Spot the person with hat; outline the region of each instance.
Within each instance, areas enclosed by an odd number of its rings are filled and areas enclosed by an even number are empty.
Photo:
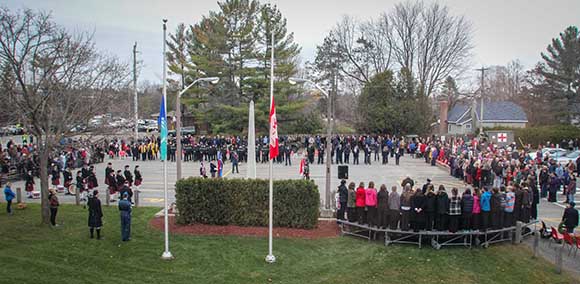
[[[88,224],[90,232],[90,239],[94,238],[94,234],[95,228],[97,233],[97,240],[101,240],[101,235],[102,219],[103,215],[100,201],[98,197],[98,190],[94,190],[92,196],[89,197],[88,203],[89,213],[88,220]]]
[[[563,222],[566,229],[569,234],[574,234],[574,228],[578,226],[579,218],[579,214],[577,210],[575,208],[575,203],[573,202],[569,202],[563,214],[562,221]]]
[[[52,189],[49,189],[49,196],[48,196],[50,212],[50,222],[52,226],[57,226],[56,221],[56,217],[58,210],[59,202],[58,198],[56,194],[56,190],[54,188],[50,188]]]
[[[139,168],[139,165],[136,165],[134,169],[134,175],[135,179],[134,184],[137,188],[142,184],[143,178]]]
[[[129,186],[132,186],[133,182],[133,175],[130,170],[130,166],[128,165],[127,164],[124,168],[124,176],[126,181],[127,181]]]
[[[347,208],[348,195],[348,191],[346,185],[346,180],[342,179],[341,182],[340,186],[338,187],[339,201],[340,207],[338,210],[337,215],[337,219],[340,220],[345,220],[344,216],[346,208]]]
[[[427,193],[427,188],[428,190],[429,185],[431,185],[431,179],[429,178],[426,179],[427,183],[424,184],[422,188],[422,193],[425,194]]]
[[[122,200],[119,201],[118,206],[120,212],[121,224],[121,233],[122,241],[129,241],[131,232],[131,214],[132,210],[131,207],[131,203],[129,200],[129,196],[128,192],[122,192]]]
[[[123,186],[119,189],[120,200],[124,194],[127,194],[130,203],[133,195],[132,189],[131,189],[129,181],[126,180]]]

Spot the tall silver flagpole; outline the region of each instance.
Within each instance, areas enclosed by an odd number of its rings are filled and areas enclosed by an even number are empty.
[[[273,220],[273,159],[269,156],[269,252],[265,259],[269,263],[275,263],[276,259],[272,251],[272,242]],[[270,103],[271,101],[270,110],[272,107],[274,87],[274,31],[272,26],[273,24],[273,19],[271,19],[271,66],[270,89]],[[272,140],[272,124],[270,124],[270,138],[269,143],[272,143],[271,138]]]
[[[168,214],[168,199],[167,176],[167,157],[164,158],[163,165],[164,187],[164,231],[165,245],[165,249],[162,255],[162,259],[169,260],[173,258],[172,254],[169,250],[169,237]],[[167,114],[166,109],[166,80],[166,61],[166,25],[167,21],[165,18],[163,21],[163,99],[164,103],[165,115]]]

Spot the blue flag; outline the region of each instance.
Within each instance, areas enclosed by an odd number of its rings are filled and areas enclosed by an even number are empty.
[[[167,157],[167,120],[165,102],[165,96],[163,96],[161,102],[160,111],[158,119],[158,121],[160,132],[160,145],[161,161],[165,161]]]

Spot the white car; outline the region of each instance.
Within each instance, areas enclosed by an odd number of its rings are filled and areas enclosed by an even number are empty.
[[[560,157],[562,157],[569,153],[569,151],[565,149],[561,148],[542,148],[542,154],[544,158],[548,154],[552,159],[556,159]],[[530,156],[532,159],[536,159],[537,153],[537,151],[532,151],[531,153],[530,151]]]
[[[571,161],[575,162],[578,158],[580,155],[580,150],[576,150],[567,154],[556,159],[557,162],[562,164],[566,164],[570,161]]]

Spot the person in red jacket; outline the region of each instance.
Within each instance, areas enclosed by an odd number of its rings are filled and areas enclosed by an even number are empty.
[[[366,194],[365,198],[365,202],[367,210],[367,219],[369,226],[376,226],[377,224],[377,191],[374,186],[374,182],[372,181],[370,182],[369,183],[369,188],[367,188],[365,194]]]
[[[366,191],[363,183],[362,181],[356,191],[356,208],[358,217],[358,221],[360,224],[364,224],[367,222],[367,218],[365,208],[366,205],[365,200]]]

